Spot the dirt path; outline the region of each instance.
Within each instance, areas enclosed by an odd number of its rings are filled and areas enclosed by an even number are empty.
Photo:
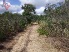
[[[39,36],[39,33],[38,35],[37,30],[39,26],[37,25],[33,25],[29,27],[26,32],[22,34],[22,35],[19,39],[18,41],[10,52],[64,52],[61,50],[59,50],[53,47],[51,43],[47,40],[47,43],[44,38]],[[51,40],[50,39],[50,41],[51,41]]]
[[[39,33],[38,35],[37,30],[39,26],[38,25],[34,25],[30,27],[29,27],[25,33],[24,32],[23,36],[20,37],[17,43],[13,48],[11,51],[12,52],[42,52],[40,48],[41,45],[39,41],[38,43],[38,39]],[[37,49],[38,49],[38,50],[37,51]]]

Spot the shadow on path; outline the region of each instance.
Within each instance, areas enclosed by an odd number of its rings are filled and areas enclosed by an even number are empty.
[[[22,50],[20,51],[23,52],[27,52],[27,48],[28,44],[30,41],[29,37],[30,38],[31,29],[33,28],[31,28],[27,37],[27,39],[25,44]]]

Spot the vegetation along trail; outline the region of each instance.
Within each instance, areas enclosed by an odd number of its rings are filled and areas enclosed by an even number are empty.
[[[3,12],[3,8],[0,12],[0,52],[69,52],[69,0],[66,0],[62,2],[50,3],[51,2],[47,3],[46,4],[44,9],[41,14],[39,9],[39,11],[37,9],[39,8],[35,6],[37,5],[33,5],[33,3],[26,3],[18,8],[20,9],[20,7],[22,11],[23,9],[23,12],[17,11],[19,12],[13,13],[13,11],[6,11],[4,10]],[[2,4],[6,3],[5,0],[2,0],[5,2]],[[43,3],[42,0],[41,3]],[[39,13],[39,16],[38,14]]]
[[[31,26],[30,26],[24,34],[21,35],[24,35],[20,37],[16,44],[15,44],[10,52],[61,52],[63,51],[59,51],[51,45],[48,41],[48,39],[46,43],[45,40],[41,35],[41,38],[37,32],[37,28],[38,30],[39,25],[33,25]]]

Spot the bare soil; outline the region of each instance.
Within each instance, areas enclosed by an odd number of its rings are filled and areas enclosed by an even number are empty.
[[[5,44],[4,49],[0,50],[0,52],[65,52],[69,51],[67,46],[66,50],[67,48],[67,50],[68,51],[64,50],[66,48],[61,47],[63,41],[60,40],[63,40],[59,38],[59,39],[55,37],[47,37],[43,35],[44,36],[41,35],[40,37],[39,34],[37,31],[37,30],[39,27],[39,25],[38,24],[34,24],[30,26],[24,31],[26,32],[22,32],[20,33],[15,37],[14,38],[14,39],[10,41],[9,42],[4,44],[4,46]],[[69,41],[68,39],[67,41]],[[64,45],[65,45],[65,44],[64,43]]]

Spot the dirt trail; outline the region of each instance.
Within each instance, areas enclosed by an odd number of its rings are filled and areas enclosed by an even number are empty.
[[[48,39],[46,43],[45,40],[45,39],[39,36],[39,33],[38,35],[37,30],[39,26],[37,25],[33,25],[29,27],[26,32],[22,34],[22,35],[19,39],[17,43],[16,43],[14,47],[13,45],[13,49],[9,52],[64,52],[61,50],[59,51],[59,50],[53,47],[50,43],[49,41],[48,43]]]

